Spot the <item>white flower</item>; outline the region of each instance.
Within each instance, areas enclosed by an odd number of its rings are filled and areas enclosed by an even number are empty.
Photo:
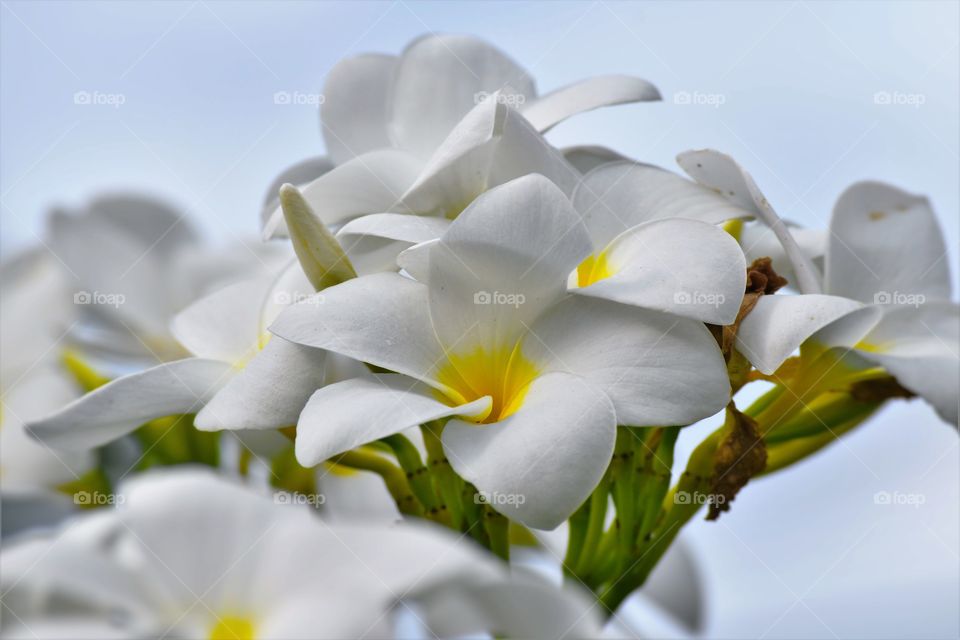
[[[116,194],[97,197],[79,212],[55,211],[49,222],[49,249],[66,272],[65,277],[74,289],[68,293],[84,320],[71,331],[71,341],[77,343],[85,354],[110,360],[167,361],[187,355],[169,332],[169,322],[175,314],[199,297],[226,283],[268,272],[290,258],[288,249],[255,242],[214,249],[203,244],[181,213],[161,202],[140,194]]]
[[[59,361],[60,353],[56,345],[76,320],[76,307],[70,302],[67,278],[53,256],[45,250],[36,250],[19,256],[0,267],[0,289],[3,299],[0,338],[2,365],[0,369],[0,390],[3,396],[0,411],[0,470],[4,501],[9,506],[12,496],[35,498],[79,477],[95,465],[93,456],[85,452],[57,452],[31,438],[25,429],[26,423],[60,407],[78,396],[78,391]],[[5,509],[5,529],[10,525],[9,512]]]
[[[363,55],[341,61],[328,74],[321,113],[325,143],[333,164],[314,158],[289,169],[271,187],[264,213],[265,237],[285,234],[273,192],[284,181],[303,186],[305,197],[327,224],[335,225],[362,215],[397,211],[453,217],[485,189],[535,171],[556,180],[561,186],[571,188],[580,173],[538,135],[570,116],[602,106],[659,99],[657,89],[644,80],[620,75],[592,78],[538,98],[530,75],[499,50],[470,36],[431,36],[416,39],[400,56]],[[311,171],[316,179],[307,184]]]
[[[268,340],[267,327],[279,310],[314,291],[303,275],[295,262],[278,276],[239,281],[197,301],[174,318],[171,332],[192,357],[161,364],[114,380],[31,425],[31,431],[43,441],[58,448],[83,449],[102,445],[130,432],[149,420],[170,415],[199,412],[195,423],[201,428],[268,429],[294,424],[308,396],[325,381],[325,353],[278,339]]]
[[[490,505],[532,527],[551,528],[566,519],[592,490],[609,463],[617,424],[644,425],[688,424],[717,412],[730,399],[726,370],[715,341],[700,322],[584,296],[566,296],[567,277],[592,251],[590,237],[566,196],[549,180],[536,175],[520,178],[484,194],[468,207],[431,249],[426,285],[389,272],[362,277],[323,291],[324,305],[299,304],[285,311],[270,328],[278,336],[302,344],[327,349],[398,372],[326,386],[312,396],[299,421],[296,448],[298,460],[309,467],[346,450],[424,422],[452,416],[443,432],[443,446],[454,469],[483,492],[518,498]]]
[[[395,615],[405,615],[434,634],[445,636],[491,631],[515,637],[595,637],[599,630],[596,611],[577,591],[556,589],[533,577],[511,576],[506,566],[467,539],[430,525],[410,523],[394,527],[329,525],[306,509],[283,505],[204,471],[152,472],[129,482],[117,498],[118,508],[68,521],[58,533],[4,546],[0,579],[5,597],[4,637],[168,637],[228,640],[309,638],[383,637],[392,635]]]
[[[854,347],[854,352],[868,362],[882,366],[905,387],[928,401],[945,421],[955,425],[958,421],[958,389],[960,385],[960,307],[949,300],[951,287],[944,239],[927,199],[878,182],[860,182],[847,189],[837,201],[830,224],[830,236],[825,258],[825,295],[764,296],[739,328],[738,347],[762,372],[772,373],[791,353],[808,340],[828,346]]]

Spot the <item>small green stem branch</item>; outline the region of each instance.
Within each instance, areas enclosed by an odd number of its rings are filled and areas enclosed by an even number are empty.
[[[420,426],[428,456],[427,463],[434,487],[435,494],[442,498],[441,511],[445,508],[449,515],[451,527],[457,530],[465,531],[464,513],[461,505],[462,497],[463,481],[453,470],[444,452],[441,437],[445,421],[434,421]]]
[[[411,489],[403,470],[380,455],[371,451],[362,449],[355,449],[342,454],[331,462],[354,469],[373,472],[381,476],[387,488],[401,513],[409,515],[419,516],[423,515],[422,509]]]

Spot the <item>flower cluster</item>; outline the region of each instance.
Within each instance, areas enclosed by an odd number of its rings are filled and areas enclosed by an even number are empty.
[[[327,75],[320,112],[327,155],[299,162],[273,182],[261,211],[263,241],[216,248],[204,245],[176,211],[140,195],[98,198],[82,212],[57,212],[49,218],[49,252],[38,249],[3,267],[3,494],[23,507],[3,523],[24,536],[1,554],[9,635],[166,636],[208,638],[377,637],[397,632],[397,619],[443,635],[485,632],[518,637],[591,636],[648,577],[685,523],[706,505],[709,519],[720,517],[750,480],[806,458],[864,422],[891,399],[921,397],[950,425],[958,422],[960,307],[952,302],[943,236],[927,199],[878,182],[857,182],[839,197],[828,230],[803,229],[782,220],[746,170],[718,150],[679,153],[679,174],[593,146],[556,149],[543,135],[557,123],[591,109],[660,99],[655,86],[627,75],[590,78],[539,97],[530,74],[497,49],[472,37],[432,36],[413,41],[400,56],[362,55],[342,61]],[[543,531],[566,530],[563,584],[507,569],[512,547],[553,545]],[[715,415],[719,426],[674,470],[674,446],[683,428]],[[755,382],[769,388],[749,406],[737,394]]]

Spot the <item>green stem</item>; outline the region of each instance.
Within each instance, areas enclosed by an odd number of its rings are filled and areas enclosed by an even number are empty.
[[[461,506],[463,483],[462,479],[454,472],[444,452],[441,437],[445,421],[433,421],[420,426],[428,456],[427,462],[433,482],[435,493],[442,498],[441,510],[446,509],[449,514],[451,527],[458,530],[465,531],[464,514]]]
[[[428,518],[449,526],[450,519],[446,509],[442,509],[442,502],[438,500],[428,468],[423,464],[419,451],[411,441],[400,433],[383,438],[382,442],[388,445],[405,473],[411,489],[423,506]]]
[[[575,568],[575,575],[582,576],[588,574],[597,551],[597,548],[604,531],[604,523],[608,505],[610,482],[609,473],[603,477],[590,498],[589,513],[589,520],[582,551],[579,559]]]
[[[355,469],[369,471],[380,475],[401,513],[409,515],[422,516],[423,514],[421,506],[412,492],[403,471],[398,467],[378,454],[360,449],[355,449],[342,454],[330,461],[334,463]]]

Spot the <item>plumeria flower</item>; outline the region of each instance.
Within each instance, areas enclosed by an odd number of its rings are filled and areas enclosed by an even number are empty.
[[[274,186],[289,182],[301,186],[337,166],[351,163],[379,176],[378,159],[390,157],[383,150],[396,149],[423,162],[430,158],[464,116],[481,101],[497,93],[497,100],[518,110],[541,133],[571,116],[604,106],[661,99],[658,90],[645,80],[627,76],[607,76],[591,78],[539,97],[531,75],[504,53],[487,43],[471,36],[434,34],[414,40],[400,56],[365,54],[341,60],[329,71],[323,90],[324,100],[321,109],[322,132],[328,156],[305,160],[286,171]]]
[[[660,99],[657,89],[644,80],[625,76],[595,77],[538,98],[530,75],[500,51],[470,36],[431,36],[416,39],[401,56],[363,55],[341,61],[331,71],[326,81],[321,117],[326,144],[334,169],[325,158],[307,159],[284,173],[275,184],[287,182],[302,186],[307,200],[327,224],[336,225],[361,215],[395,212],[453,217],[484,190],[531,172],[546,174],[569,193],[580,172],[538,135],[571,115],[608,105]],[[274,199],[268,196],[264,236],[284,235],[283,219]],[[593,148],[571,149],[571,157],[581,161],[581,157],[613,153]],[[319,177],[308,183],[304,178],[312,171]],[[390,238],[395,232],[386,225],[383,237]],[[391,220],[379,220],[381,228]]]
[[[429,252],[429,276],[424,284],[390,272],[364,276],[323,291],[325,305],[298,304],[284,312],[270,328],[277,336],[302,344],[327,349],[398,373],[328,385],[313,395],[298,421],[296,451],[300,463],[309,467],[354,447],[429,421],[451,417],[442,434],[443,446],[453,468],[481,491],[521,499],[491,504],[506,515],[536,528],[552,528],[567,518],[591,492],[609,464],[617,425],[686,425],[721,410],[730,397],[724,361],[703,323],[585,296],[566,294],[567,277],[593,250],[590,236],[567,197],[548,179],[532,174],[491,190],[470,204]]]
[[[862,360],[861,369],[879,365],[888,371],[900,384],[928,401],[946,422],[957,425],[960,371],[960,306],[950,301],[951,286],[945,242],[928,199],[880,182],[857,182],[839,197],[833,212],[825,264],[824,295],[763,297],[741,326],[737,346],[763,373],[771,373],[803,343],[810,341],[829,346],[848,346]]]
[[[314,291],[295,262],[278,276],[256,278],[235,283],[198,300],[174,318],[171,331],[191,357],[164,363],[114,380],[31,425],[31,431],[45,443],[61,448],[82,449],[103,445],[158,417],[198,412],[195,422],[199,427],[220,428],[225,420],[233,429],[277,428],[294,424],[306,399],[325,379],[325,352],[270,338],[265,329],[282,308]]]
[[[97,197],[79,212],[55,210],[49,222],[49,247],[72,280],[72,297],[84,320],[71,331],[71,339],[88,355],[111,361],[120,359],[138,361],[173,360],[188,355],[169,332],[169,323],[174,315],[196,299],[227,283],[269,272],[290,258],[284,247],[239,242],[234,246],[215,248],[205,245],[180,212],[153,198],[137,194],[116,194]]]
[[[511,576],[505,564],[464,538],[431,526],[410,523],[393,527],[326,524],[306,509],[280,504],[283,493],[271,499],[209,473],[193,470],[152,473],[128,482],[116,498],[118,508],[68,521],[59,532],[4,547],[1,557],[5,615],[3,637],[62,638],[168,637],[225,640],[304,638],[393,637],[398,617],[406,616],[415,632],[447,636],[488,631],[513,637],[596,637],[599,627],[596,611],[578,591],[557,589],[531,576]]]
[[[23,498],[45,499],[60,485],[77,479],[94,465],[93,455],[86,452],[57,452],[31,438],[25,428],[26,423],[62,406],[76,397],[80,392],[60,365],[57,344],[76,320],[76,308],[68,301],[69,282],[60,266],[48,251],[39,249],[27,252],[0,267],[0,294],[4,299],[0,320],[0,344],[3,356],[0,360],[0,390],[3,394],[0,409],[0,471],[4,502],[4,526],[9,529],[11,500]]]

